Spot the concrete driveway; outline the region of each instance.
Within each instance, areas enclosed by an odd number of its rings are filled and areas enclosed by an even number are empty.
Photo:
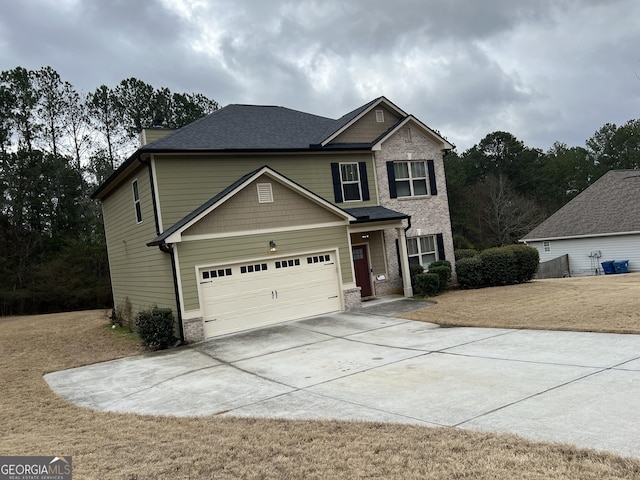
[[[55,392],[76,404],[98,410],[158,415],[191,416],[211,415],[300,419],[332,419],[395,422],[518,434],[531,439],[564,442],[640,458],[640,335],[628,335],[474,328],[440,328],[435,325],[396,318],[397,313],[417,308],[414,300],[402,300],[373,304],[355,312],[336,313],[227,336],[174,350],[153,353],[47,374],[45,379]]]

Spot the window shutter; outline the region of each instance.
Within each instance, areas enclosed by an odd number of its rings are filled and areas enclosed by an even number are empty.
[[[360,180],[362,195],[362,201],[366,201],[370,200],[370,196],[368,184],[368,179],[367,175],[366,162],[359,162],[359,170]]]
[[[438,260],[446,260],[443,235],[442,233],[438,233],[436,236],[437,244]]]
[[[387,169],[389,188],[390,198],[397,198],[397,194],[395,181],[394,162],[391,161],[386,163],[387,165]]]
[[[337,163],[331,163],[331,168],[333,184],[335,201],[337,203],[342,203],[343,201],[342,191],[341,184],[341,180],[339,164]]]
[[[430,190],[430,194],[433,195],[437,195],[437,189],[435,171],[434,165],[434,161],[432,160],[427,160],[427,165],[429,180]]]

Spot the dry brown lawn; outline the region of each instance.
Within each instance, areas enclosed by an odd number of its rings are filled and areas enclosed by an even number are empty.
[[[426,321],[449,326],[480,326],[484,327],[562,330],[625,333],[640,333],[640,273],[619,275],[610,275],[574,278],[536,280],[530,283],[496,288],[487,288],[475,290],[451,290],[433,298],[435,305],[402,316],[409,319]]]
[[[587,479],[640,478],[640,461],[564,445],[533,442],[508,435],[496,435],[451,429],[388,424],[327,421],[295,421],[209,417],[199,418],[169,418],[96,412],[76,406],[54,395],[42,377],[44,373],[140,353],[141,349],[134,341],[109,329],[104,312],[93,311],[0,319],[0,455],[72,455],[75,479],[155,479],[288,478],[509,479]],[[485,309],[489,318],[496,319],[511,306],[489,308],[479,304],[504,297],[499,292],[519,291],[521,297],[531,298],[534,292],[566,291],[557,297],[569,304],[583,302],[579,287],[589,288],[590,280],[564,283],[536,282],[528,285],[473,292],[451,292],[439,297],[439,304],[429,311],[446,313],[446,305],[467,304],[465,314],[471,317]],[[602,278],[604,287],[594,288],[602,302],[602,308],[587,313],[598,320],[613,317],[605,307],[610,296],[634,277]],[[569,313],[573,308],[556,305],[558,310]],[[564,321],[565,312],[555,316],[558,322]]]

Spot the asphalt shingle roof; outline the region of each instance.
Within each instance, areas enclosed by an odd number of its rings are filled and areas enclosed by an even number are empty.
[[[312,144],[318,144],[322,139],[321,134],[335,124],[335,120],[277,106],[265,106],[232,104],[214,112],[142,148],[142,150],[200,150],[307,149]]]
[[[277,106],[268,106],[231,104],[204,117],[160,139],[145,146],[142,150],[271,150],[306,149],[317,145],[350,122],[383,97],[379,97],[364,105],[344,115],[337,120]],[[370,144],[359,144],[346,147],[362,147]]]
[[[545,239],[620,233],[625,232],[640,232],[640,170],[613,170],[608,172],[550,217],[526,235],[522,240]]]

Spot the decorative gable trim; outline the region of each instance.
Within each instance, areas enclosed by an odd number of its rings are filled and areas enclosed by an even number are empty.
[[[385,107],[394,112],[401,117],[406,117],[407,113],[402,110],[384,97],[380,97],[378,100],[370,104],[368,108],[365,109],[352,119],[321,142],[321,146],[325,146],[357,122],[366,115],[373,110],[377,110],[383,104]]]
[[[441,150],[451,150],[455,148],[455,146],[449,142],[439,134],[427,126],[412,115],[408,115],[405,119],[400,122],[392,129],[376,141],[371,150],[378,151],[382,149],[382,143],[395,134],[399,132],[404,128],[406,128],[408,123],[413,123],[420,130],[436,141],[436,142],[441,144]]]
[[[239,192],[263,175],[267,176],[290,188],[302,196],[342,218],[345,223],[355,221],[356,218],[310,191],[267,166],[264,166],[244,176],[225,190],[217,195],[168,229],[161,235],[146,245],[151,246],[173,243],[178,243],[182,241],[184,232],[223,204],[235,196]]]

